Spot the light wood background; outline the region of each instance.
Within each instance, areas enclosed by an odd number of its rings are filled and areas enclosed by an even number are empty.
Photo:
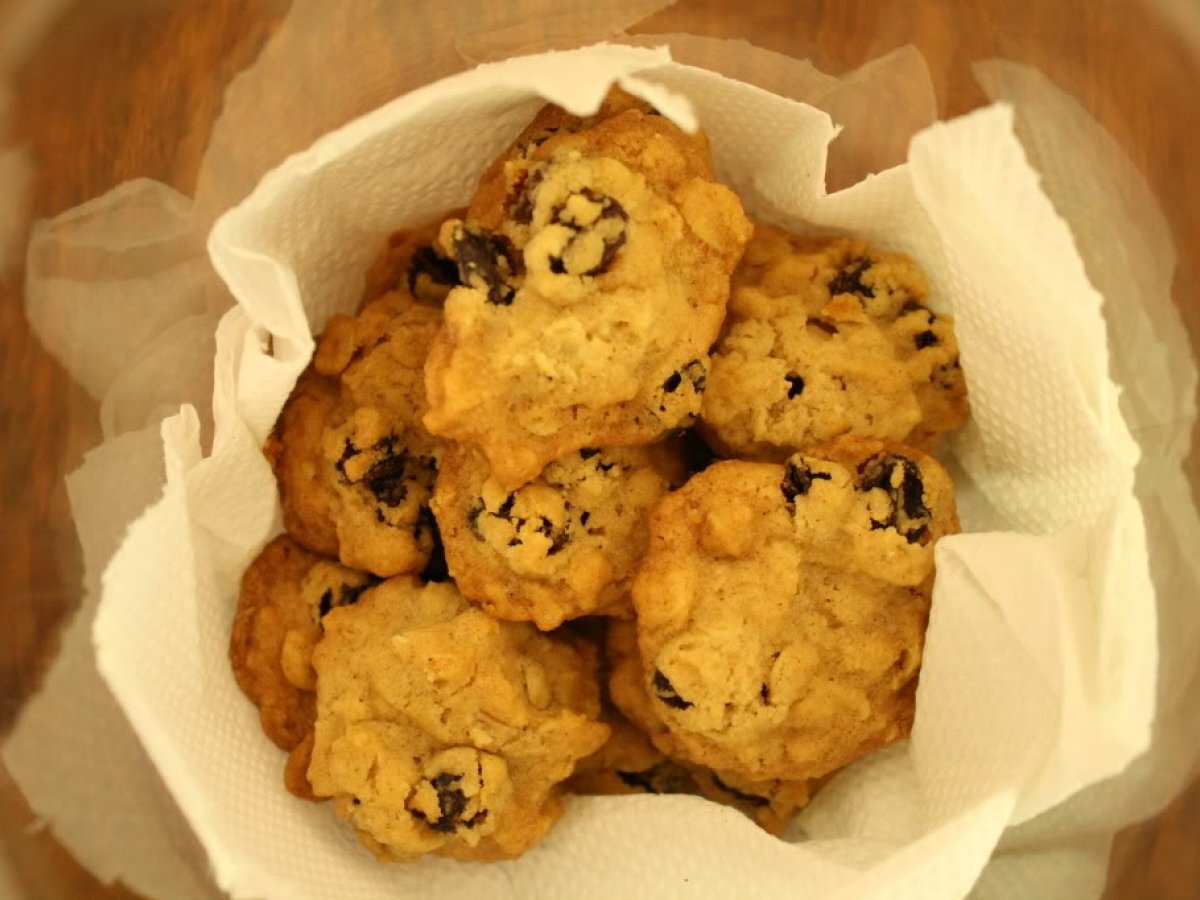
[[[1200,139],[1195,97],[1200,91],[1200,35],[1191,47],[1145,4],[1124,0],[876,0],[867,3],[842,0],[684,0],[633,29],[743,37],[758,45],[811,60],[825,71],[842,72],[904,43],[915,43],[930,62],[942,116],[956,115],[984,101],[967,70],[972,59],[1001,56],[1036,65],[1077,97],[1118,140],[1149,179],[1163,206],[1181,250],[1175,294],[1195,346],[1200,344]],[[29,145],[37,163],[30,217],[53,216],[137,175],[157,179],[189,194],[226,84],[256,53],[286,9],[286,0],[76,0],[18,72],[14,138]],[[4,589],[0,659],[0,734],[7,730],[55,649],[58,627],[77,604],[81,567],[61,479],[99,439],[95,405],[40,348],[23,320],[20,274],[0,284],[0,508],[0,582]],[[1159,817],[1120,834],[1112,857],[1107,900],[1190,900],[1200,896],[1200,786],[1198,781]],[[29,831],[30,811],[0,767],[0,841],[10,849],[18,878],[30,898],[133,897],[125,888],[101,886],[49,837]]]

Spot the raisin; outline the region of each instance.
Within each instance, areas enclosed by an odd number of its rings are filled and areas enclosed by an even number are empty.
[[[807,319],[806,324],[819,330],[831,336],[839,333],[839,329],[833,323],[821,318],[812,317]]]
[[[553,522],[545,516],[539,516],[540,523],[534,530],[545,537],[550,538],[551,544],[547,552],[548,557],[555,555],[564,549],[569,540],[569,526],[565,525],[561,528],[556,528]]]
[[[652,680],[652,684],[657,698],[666,705],[675,709],[684,710],[691,708],[694,704],[679,696],[672,684],[661,671],[656,670]]]
[[[764,703],[770,703],[770,692],[769,685],[765,683],[762,683],[760,689],[760,697]]]
[[[555,555],[563,550],[569,541],[568,531],[565,528],[555,534],[550,547],[547,551],[547,555],[551,556]]]
[[[601,452],[598,448],[584,448],[579,451],[580,457],[584,460],[588,460],[594,457]]]
[[[814,472],[807,465],[789,462],[785,465],[785,473],[780,485],[785,500],[789,505],[794,503],[796,497],[806,495],[815,480],[831,480],[831,474],[824,472]]]
[[[361,584],[343,584],[340,588],[335,602],[332,588],[326,589],[320,597],[318,606],[319,616],[322,618],[334,608],[354,605],[358,601],[362,594],[380,583],[381,579],[374,576],[369,576],[367,581]]]
[[[865,259],[859,259],[851,262],[845,267],[830,281],[829,288],[830,297],[842,294],[853,294],[863,298],[871,298],[875,296],[873,289],[862,282],[862,276],[872,265],[872,261]]]
[[[531,172],[522,172],[512,190],[509,200],[506,200],[506,206],[510,206],[512,219],[516,224],[527,225],[532,223],[534,208],[534,195],[538,187],[544,179],[544,171],[540,169]]]
[[[585,510],[581,513],[580,518],[580,522],[581,526],[586,526],[590,518],[590,512]]]
[[[901,307],[899,311],[899,315],[902,316],[912,312],[922,311],[926,309],[926,307],[918,301],[914,299],[908,299]]]
[[[940,340],[932,330],[926,330],[915,335],[914,339],[914,343],[917,349],[922,349],[940,344]]]
[[[461,282],[473,288],[485,290],[487,302],[497,305],[510,305],[513,301],[522,273],[520,255],[505,237],[474,226],[467,226],[459,229],[454,238],[454,256]]]
[[[787,374],[785,380],[789,386],[787,394],[787,399],[793,399],[798,396],[804,391],[805,383],[803,377],[797,374]]]
[[[664,391],[668,393],[672,393],[679,388],[683,381],[682,373],[677,371],[673,373],[664,381],[663,386]]]
[[[343,585],[338,605],[347,606],[355,604],[364,592],[380,583],[381,580],[373,576],[366,582],[359,585]]]
[[[410,261],[407,278],[408,289],[414,298],[434,298],[441,295],[437,292],[424,289],[422,279],[433,285],[448,287],[453,287],[459,285],[459,272],[455,262],[442,256],[431,245],[423,245],[415,251]]]
[[[581,225],[569,214],[569,205],[565,202],[556,207],[552,214],[552,221],[576,232],[564,248],[564,257],[551,257],[549,269],[556,274],[568,274],[565,254],[579,239],[580,235],[590,229],[595,229],[607,220],[619,219],[621,224],[618,231],[614,234],[607,231],[602,235],[602,247],[600,259],[595,265],[580,273],[569,273],[584,276],[593,276],[607,272],[617,254],[626,242],[626,226],[629,217],[620,203],[612,197],[585,188],[575,196],[582,196],[592,203],[601,207],[596,219],[589,225]]]
[[[505,500],[493,515],[498,518],[505,519],[509,519],[516,501],[516,497],[515,493],[510,493]]]
[[[864,491],[883,489],[890,499],[891,512],[885,520],[872,520],[871,526],[873,530],[892,528],[903,534],[909,543],[917,543],[928,535],[927,520],[932,516],[924,501],[924,488],[919,467],[911,460],[896,454],[886,454],[867,461],[859,470],[864,474],[859,488]],[[897,484],[897,471],[901,475]]]
[[[343,453],[334,465],[345,484],[357,483],[362,484],[382,506],[394,508],[403,503],[408,496],[409,482],[418,477],[421,467],[436,466],[431,459],[423,457],[411,457],[404,447],[399,447],[396,435],[389,435],[376,443],[366,451],[359,449],[347,438]],[[350,460],[365,452],[369,452],[373,461],[361,478],[353,480],[346,474],[346,465]],[[381,521],[386,521],[378,509],[377,517]]]
[[[460,826],[473,827],[474,821],[465,821],[461,818],[467,807],[467,797],[458,784],[463,776],[443,773],[434,777],[430,782],[437,794],[439,818],[431,821],[421,810],[413,810],[412,815],[427,822],[431,829],[440,833],[452,833]]]
[[[715,786],[739,800],[753,806],[767,806],[771,802],[768,798],[747,793],[734,788],[723,781],[713,772],[711,776]]]
[[[394,455],[394,449],[394,438],[389,438],[372,448],[385,454],[369,468],[363,479],[366,487],[379,503],[390,508],[395,508],[404,502],[408,493],[408,470],[410,457],[405,449]]]

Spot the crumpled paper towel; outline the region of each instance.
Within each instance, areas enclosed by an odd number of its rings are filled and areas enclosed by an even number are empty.
[[[774,892],[795,893],[790,873],[783,873],[783,880],[759,871],[766,865],[805,865],[810,879],[805,882],[814,896],[836,887],[853,882],[857,871],[868,868],[925,832],[923,787],[917,778],[910,754],[903,748],[896,748],[854,767],[835,780],[803,818],[801,825],[816,840],[807,845],[821,856],[801,852],[799,848],[776,844],[753,830],[745,831],[745,823],[723,810],[712,810],[702,803],[696,812],[686,806],[689,817],[705,814],[725,819],[718,827],[728,827],[753,841],[753,847],[740,854],[749,862],[744,866],[732,863],[724,867],[718,880],[699,881],[691,855],[704,855],[705,830],[680,830],[672,802],[652,797],[648,806],[634,817],[642,822],[642,829],[631,832],[625,844],[611,834],[607,798],[576,800],[568,817],[556,830],[544,849],[537,851],[539,870],[532,875],[525,869],[509,876],[520,880],[511,882],[527,892],[542,891],[549,895],[555,883],[573,886],[575,874],[596,873],[599,880],[614,868],[626,870],[646,857],[644,833],[669,834],[672,844],[694,841],[681,856],[665,846],[646,870],[666,873],[647,883],[652,892],[664,879],[702,887],[705,893],[718,893],[723,884],[732,893],[745,893],[745,884],[758,883],[764,895]],[[778,71],[782,61],[802,70],[804,64],[743,45],[731,47],[729,42],[688,37],[688,54],[701,53],[718,62],[722,60],[739,70],[759,74]],[[1065,807],[1060,807],[1009,834],[1027,833],[1025,844],[1010,841],[1013,853],[994,862],[987,871],[1005,869],[1007,877],[993,880],[1011,886],[1015,868],[1029,886],[1024,860],[1071,828],[1073,821],[1048,827],[1044,823]],[[956,896],[962,894],[963,877],[944,878],[942,872],[925,860],[923,865],[934,870],[928,883],[929,896]],[[971,520],[981,528],[995,525],[994,513],[978,492],[967,492],[963,500],[973,500]],[[866,139],[865,128],[854,131],[852,123],[833,147],[835,157],[839,146],[845,148],[855,141],[864,148],[879,142]],[[585,844],[599,840],[595,835],[603,835],[607,852],[581,857],[573,849],[578,841]],[[986,856],[990,838],[983,834],[982,853],[967,840],[967,848],[978,861],[965,867],[966,873]],[[835,196],[815,205],[822,206],[828,224],[837,226]],[[953,831],[953,827],[928,833],[915,849],[918,854],[928,851],[929,843],[938,844],[937,834]],[[1003,797],[994,810],[977,809],[979,816],[1007,820],[1003,810],[1008,801]],[[890,888],[902,887],[903,881],[894,881],[887,868],[878,869],[875,877]],[[802,83],[789,74],[777,89]],[[796,89],[800,97],[813,88],[808,83]],[[267,779],[277,778],[277,759]],[[952,858],[959,844],[937,848],[949,850]],[[1034,896],[1009,892],[993,896]],[[904,203],[894,206],[903,218]],[[861,882],[854,889],[860,893],[867,883]],[[562,874],[563,882],[555,882],[555,872]],[[183,453],[185,460],[194,461],[196,456]],[[1062,892],[1038,896],[1069,896]],[[675,798],[681,802],[695,804],[687,798]],[[285,815],[293,814],[292,806],[287,807]],[[764,853],[776,861],[769,864]],[[840,119],[852,118],[839,112]],[[548,856],[543,850],[555,850]],[[6,758],[12,758],[6,747]],[[781,858],[775,851],[785,852]]]
[[[1116,774],[1146,747],[1154,699],[1154,609],[1139,508],[1131,493],[1136,449],[1115,406],[1098,295],[1088,282],[1066,227],[1041,191],[1012,132],[1012,112],[999,106],[923,131],[912,142],[908,163],[829,196],[823,189],[826,151],[837,130],[825,113],[702,70],[670,64],[663,51],[599,47],[483,67],[412,93],[323,138],[267,176],[249,198],[216,224],[209,241],[213,263],[239,302],[217,329],[213,455],[202,457],[196,416],[189,410],[163,424],[167,481],[163,499],[135,524],[107,570],[95,632],[99,667],[208,852],[220,884],[236,896],[319,897],[335,891],[371,898],[423,891],[520,896],[604,896],[626,880],[660,896],[683,896],[693,890],[775,896],[803,882],[813,897],[961,897],[973,884],[1006,825],[1028,819],[1089,783]],[[849,806],[868,804],[874,829],[893,829],[891,838],[830,837],[793,845],[777,842],[734,815],[691,798],[596,798],[573,802],[567,820],[539,850],[516,862],[477,867],[433,859],[401,868],[377,866],[324,807],[297,805],[278,785],[280,753],[262,737],[227,668],[225,645],[240,572],[279,524],[274,484],[259,449],[326,316],[353,307],[365,269],[387,231],[463,203],[482,169],[545,100],[588,113],[613,79],[688,126],[692,109],[709,134],[721,176],[741,194],[752,214],[799,228],[843,229],[916,256],[930,273],[936,303],[955,312],[974,416],[954,450],[988,528],[943,541],[913,739],[907,760],[867,759],[847,773],[847,784],[818,798],[806,817],[811,830]],[[967,531],[979,527],[965,502]]]

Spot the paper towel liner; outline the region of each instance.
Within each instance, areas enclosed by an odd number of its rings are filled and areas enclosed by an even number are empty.
[[[862,834],[858,841],[828,839],[809,844],[807,849],[818,850],[827,861],[826,866],[819,865],[816,856],[797,856],[797,848],[783,847],[788,853],[779,864],[793,866],[800,864],[805,866],[804,871],[816,877],[815,872],[823,871],[826,876],[816,881],[806,880],[816,892],[823,885],[830,887],[839,883],[851,883],[854,870],[863,868],[885,857],[920,831],[923,813],[920,807],[921,792],[913,787],[924,788],[919,782],[914,783],[911,761],[906,755],[893,752],[881,754],[864,764],[854,767],[833,783],[805,816],[804,823],[811,833],[819,832],[822,822],[826,825],[837,821],[839,813],[844,813],[841,835]],[[570,846],[560,847],[562,840],[570,840],[573,834],[590,834],[587,827],[604,825],[605,817],[609,815],[606,809],[610,802],[608,798],[599,798],[595,801],[583,800],[575,802],[568,818],[551,837],[552,841],[547,843],[545,849],[556,848],[564,852],[554,857],[561,862],[568,877],[574,877],[589,871],[595,871],[594,860],[585,866],[570,853]],[[853,222],[842,221],[838,216],[855,216],[855,211],[844,212],[854,204],[843,203],[839,214],[838,197],[823,198],[819,190],[808,192],[814,212],[804,213],[811,219],[856,230]],[[744,874],[739,867],[726,867],[725,874],[734,880],[728,881],[715,881],[707,877],[709,873],[696,871],[694,862],[685,861],[679,879],[690,878],[690,882],[678,882],[695,885],[698,878],[704,878],[699,882],[708,888],[718,884],[739,885],[739,880]],[[936,886],[936,893],[928,895],[955,896],[962,893],[954,887],[971,883],[963,880],[963,875],[948,876],[944,873],[932,882],[926,882],[926,886]],[[881,884],[888,884],[888,890],[903,890],[904,878],[888,870],[896,866],[888,866],[881,869],[877,868],[877,878],[882,878]],[[640,847],[641,832],[634,832],[635,838],[631,852],[615,857],[619,861],[624,860],[625,866],[636,865],[638,855],[645,856],[644,848]],[[549,883],[543,876],[554,869],[554,863],[543,859],[539,864],[544,871],[534,875],[539,890],[549,891]],[[913,853],[928,852],[928,846],[923,852],[920,848],[922,844],[929,845],[927,839],[897,855],[892,861],[904,867],[906,858]],[[227,565],[238,555],[235,548],[232,553],[222,552],[222,548],[217,548],[212,558],[222,564],[222,570],[227,573]],[[879,816],[879,810],[873,808],[872,804],[888,807],[897,806],[889,801],[897,797],[901,798],[903,808],[900,815],[895,810]],[[982,857],[969,841],[962,845],[970,849],[979,864],[986,855],[992,839],[984,836]],[[787,203],[778,203],[774,213],[783,219],[798,212],[798,208],[789,209]],[[982,822],[987,820],[987,804],[979,804],[971,810],[977,821]],[[905,211],[903,202],[893,202],[883,207],[902,219]],[[1009,791],[1005,789],[994,792],[994,796],[999,798],[998,808],[1003,809],[1010,801],[1007,795]],[[927,669],[926,680],[921,700],[922,708],[921,716],[925,719],[927,687],[931,678]],[[660,798],[649,798],[652,804],[650,808],[657,811],[667,808],[666,801]],[[870,194],[864,190],[862,194],[874,199],[867,202],[877,202],[881,195],[887,199],[887,190]],[[969,376],[976,374],[969,361],[966,346],[964,341],[964,363],[967,367]],[[682,840],[678,825],[668,823],[667,827],[673,829],[672,840]],[[851,821],[857,813],[864,813],[867,827],[863,828],[864,822],[860,820],[857,826]],[[653,863],[646,871],[666,872],[660,863]],[[764,876],[759,880],[765,892],[770,886],[771,878]],[[195,456],[184,452],[185,468],[196,460]],[[969,879],[973,863],[958,867]],[[1047,228],[1056,226],[1061,236],[1067,233],[1055,219]],[[647,885],[659,885],[664,876],[660,874],[654,880],[646,881]],[[703,832],[692,829],[692,836],[703,841],[705,838]],[[768,840],[752,830],[749,836],[757,841]],[[245,338],[246,329],[241,329],[233,333],[232,337]],[[1004,137],[1011,146],[1012,140],[1005,125],[999,129],[1005,132]],[[645,820],[646,812],[639,815],[648,830],[654,823]],[[1030,173],[1026,170],[1018,174],[1026,176],[1026,186],[1032,183]],[[859,890],[859,896],[866,882],[860,882],[857,887],[851,885],[850,890]],[[954,802],[962,803],[960,798],[947,806],[943,805],[943,813],[947,808],[953,812]],[[904,179],[894,180],[894,184],[899,185],[902,194],[904,187]],[[1086,360],[1077,370],[1087,375]],[[584,816],[585,828],[579,825],[581,808]],[[232,434],[237,438],[237,429],[226,430],[226,435]],[[771,187],[767,186],[763,191],[769,200]],[[885,236],[880,238],[881,242],[896,245],[895,241],[889,242]],[[667,81],[674,76],[669,73],[660,73]],[[889,785],[892,792],[880,791],[880,787]],[[953,851],[953,847],[942,847],[935,851],[940,853],[947,849]],[[919,864],[929,869],[929,860],[923,860]],[[384,230],[396,223],[389,221],[382,226]],[[795,872],[787,872],[784,879],[795,877]],[[1049,213],[1052,220],[1054,215],[1047,205],[1043,211]],[[1079,775],[1070,766],[1067,775]],[[745,183],[735,181],[736,186],[745,189]],[[707,810],[716,814],[727,812],[720,810]],[[1097,350],[1103,359],[1103,345]],[[1114,446],[1121,447],[1119,435]],[[740,824],[735,821],[731,824],[736,830]],[[1113,454],[1119,458],[1121,450],[1115,450]],[[918,254],[926,264],[931,264],[924,257]],[[671,857],[671,853],[665,853],[663,859]],[[603,878],[603,867],[597,873]],[[1072,287],[1078,291],[1081,287],[1077,284]],[[193,471],[204,468],[196,465]],[[959,309],[960,321],[964,313]],[[907,895],[902,892],[893,895],[898,896]],[[987,509],[987,504],[982,504],[980,508]],[[986,447],[986,438],[980,442]],[[605,864],[609,862],[611,858],[605,857]],[[856,789],[862,784],[866,789]],[[227,354],[227,362],[233,360]],[[983,835],[986,829],[982,829],[979,835]],[[203,647],[195,649],[206,652]],[[1082,287],[1086,292],[1086,281]],[[1053,767],[1048,767],[1049,771],[1053,772]],[[689,811],[689,816],[697,815]],[[887,833],[890,825],[892,833]],[[843,861],[842,865],[837,864],[839,860]],[[598,806],[594,812],[592,806]],[[230,387],[227,379],[226,388]],[[1075,623],[1068,621],[1068,626]],[[229,673],[224,673],[227,680]],[[565,883],[574,884],[573,880]],[[1032,804],[1036,809],[1036,801]],[[978,844],[978,834],[975,839]]]

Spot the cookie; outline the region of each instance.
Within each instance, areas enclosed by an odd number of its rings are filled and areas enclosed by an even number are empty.
[[[605,748],[579,766],[583,776],[572,782],[593,793],[693,793],[738,809],[772,834],[780,834],[798,811],[808,804],[815,786],[811,781],[755,780],[727,771],[716,771],[685,759],[685,750],[657,714],[645,685],[644,671],[638,646],[637,627],[632,621],[612,621],[609,626],[606,647],[608,689],[611,700],[623,715],[624,728],[612,724],[614,748],[606,753]],[[618,784],[626,786],[626,790],[616,790]]]
[[[597,751],[579,762],[573,775],[563,787],[571,793],[590,795],[658,794],[697,793],[698,789],[694,778],[685,766],[671,759],[655,748],[646,735],[629,721],[615,712],[608,712],[602,719],[611,729],[610,737]]]
[[[312,550],[337,556],[344,564],[383,576],[422,571],[438,553],[436,526],[429,505],[442,445],[424,429],[421,420],[425,411],[423,369],[426,352],[441,322],[440,311],[415,303],[409,295],[393,292],[371,303],[357,317],[333,316],[317,344],[312,369],[300,378],[265,448],[278,480],[286,530]]]
[[[339,503],[334,482],[328,474],[323,451],[323,436],[326,425],[340,409],[342,403],[340,386],[337,380],[320,375],[311,364],[299,377],[264,446],[264,453],[275,475],[282,509],[284,528],[297,542],[312,552],[337,558],[339,545],[335,513]]]
[[[447,221],[440,233],[441,248],[458,263],[461,286],[451,291],[445,302],[445,325],[432,346],[425,374],[430,407],[425,423],[432,433],[477,446],[486,456],[496,483],[510,491],[535,478],[546,464],[581,448],[643,445],[692,422],[699,411],[708,368],[708,351],[719,331],[729,292],[729,279],[751,230],[736,195],[714,181],[704,139],[689,136],[643,105],[613,106],[595,119],[529,138],[529,130],[483,179],[463,221]],[[542,121],[565,119],[560,113],[548,111]]]
[[[336,564],[305,550],[285,534],[269,543],[244,573],[228,651],[235,678],[245,695],[258,707],[263,731],[276,745],[303,759],[305,742],[311,743],[315,706],[315,676],[311,664],[312,652],[320,637],[322,616],[337,606],[348,605],[376,581],[369,576]],[[309,796],[302,769],[290,760],[284,783],[299,796]]]
[[[932,312],[926,305],[928,290],[924,276],[908,257],[875,249],[853,239],[796,237],[774,227],[758,225],[736,276],[725,330],[714,352],[699,425],[715,448],[727,455],[781,461],[792,453],[844,437],[875,438],[930,450],[942,435],[962,425],[969,407],[951,317]]]
[[[487,460],[474,449],[459,445],[445,451],[432,503],[444,545],[448,568],[463,593],[493,615],[504,619],[533,621],[542,630],[552,630],[565,620],[599,613],[631,615],[628,594],[635,568],[647,548],[647,523],[651,507],[684,477],[681,456],[673,445],[661,444],[642,447],[579,450],[550,463],[535,480],[513,491],[504,490],[490,478]]]
[[[325,618],[325,633],[312,658],[317,675],[317,719],[309,778],[316,796],[333,798],[336,813],[354,826],[362,841],[383,860],[404,861],[429,853],[461,859],[485,860],[514,858],[534,845],[561,814],[560,783],[570,777],[576,761],[594,752],[607,738],[609,729],[599,722],[599,692],[594,661],[570,643],[543,635],[530,625],[493,620],[449,584],[422,584],[412,577],[396,577],[365,593],[355,605],[336,609]]]
[[[651,545],[633,586],[642,669],[640,685],[671,738],[667,749],[721,772],[747,779],[796,781],[820,778],[864,754],[905,736],[910,728],[934,574],[933,544],[958,528],[951,481],[938,462],[916,450],[882,441],[845,441],[778,464],[726,461],[711,466],[659,503],[651,520]],[[614,685],[614,702],[625,703]]]
[[[457,265],[436,247],[436,237],[442,223],[451,218],[461,218],[465,210],[456,210],[420,227],[397,230],[388,235],[383,249],[366,275],[362,302],[364,306],[376,299],[391,292],[403,292],[419,303],[440,306],[449,292],[458,282]]]

